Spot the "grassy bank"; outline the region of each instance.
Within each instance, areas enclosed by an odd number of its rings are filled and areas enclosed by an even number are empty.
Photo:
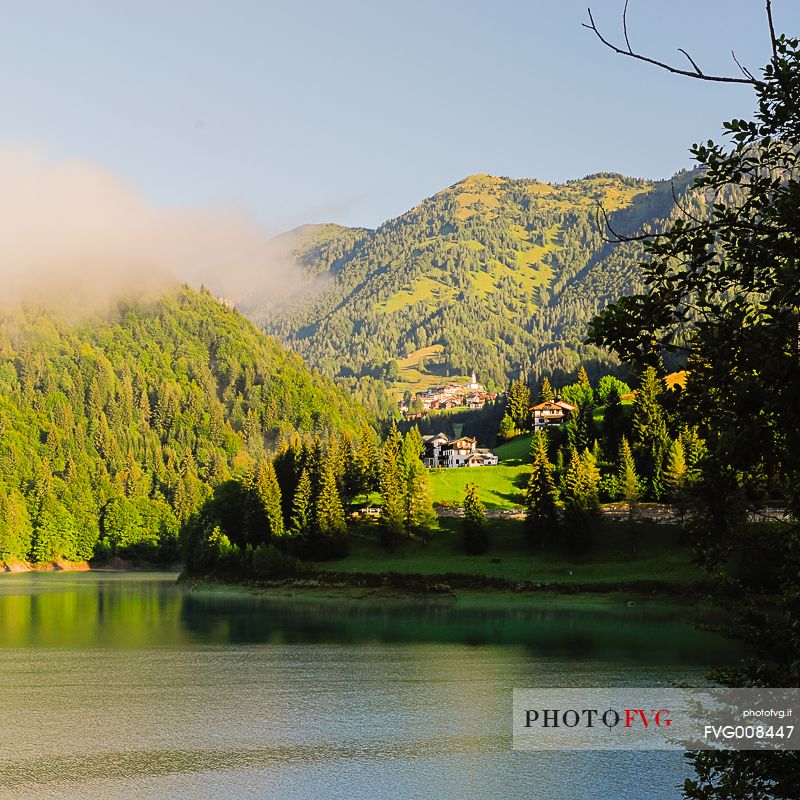
[[[603,587],[653,583],[683,586],[706,580],[707,575],[691,563],[689,551],[680,540],[680,529],[676,526],[648,523],[599,523],[592,544],[584,554],[574,557],[555,546],[544,551],[527,539],[524,523],[519,520],[490,520],[490,549],[481,556],[466,555],[462,550],[460,519],[439,519],[439,528],[428,541],[407,541],[391,553],[381,547],[377,533],[368,526],[354,529],[347,558],[328,562],[316,562],[310,565],[314,571],[346,574],[398,574],[428,576],[458,575],[482,577],[506,582]]]

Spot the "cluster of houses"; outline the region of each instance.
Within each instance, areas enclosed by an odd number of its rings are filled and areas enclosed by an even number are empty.
[[[477,381],[473,372],[470,383],[465,385],[455,384],[433,387],[415,394],[414,398],[419,403],[413,402],[411,409],[402,399],[398,404],[399,410],[408,418],[417,418],[432,410],[449,409],[464,407],[472,409],[482,409],[488,401],[498,398],[498,393],[486,391],[485,387]]]
[[[442,433],[423,436],[425,451],[423,458],[424,465],[431,468],[440,467],[450,468],[457,467],[469,467],[490,466],[498,464],[498,456],[487,448],[480,448],[475,438],[467,436],[451,438]]]
[[[440,468],[492,466],[498,464],[498,457],[491,449],[479,447],[476,439],[469,436],[463,436],[452,438],[442,432],[435,435],[424,435],[423,440],[425,449],[423,462],[426,467]],[[563,424],[570,415],[576,411],[576,406],[561,400],[551,400],[534,405],[530,408],[533,431],[540,431],[549,426]]]

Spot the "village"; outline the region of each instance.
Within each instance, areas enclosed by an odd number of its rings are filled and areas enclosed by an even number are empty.
[[[416,393],[412,398],[405,398],[398,401],[398,409],[406,419],[419,419],[434,410],[446,410],[464,407],[471,409],[481,409],[490,401],[495,401],[500,393],[487,391],[483,385],[477,382],[474,371],[468,384],[451,384],[433,387]]]
[[[489,402],[497,400],[500,393],[486,390],[485,386],[477,381],[474,371],[468,384],[451,384],[433,387],[417,392],[412,396],[408,392],[398,402],[398,409],[406,420],[422,419],[433,411],[462,408],[481,409]],[[427,468],[445,468],[491,466],[498,465],[498,457],[491,449],[479,446],[476,438],[466,435],[459,435],[460,431],[456,429],[456,437],[451,437],[442,432],[423,436],[425,450],[423,461]],[[540,431],[551,425],[561,425],[577,408],[559,398],[532,405],[529,410],[532,431]]]

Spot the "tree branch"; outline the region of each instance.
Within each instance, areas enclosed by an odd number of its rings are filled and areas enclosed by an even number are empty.
[[[770,38],[773,56],[776,68],[777,68],[778,55],[777,46],[777,38],[772,13],[772,7],[771,0],[766,0],[766,11],[770,34]]]
[[[628,0],[626,0],[623,16],[623,30],[627,49],[622,48],[609,41],[599,30],[594,20],[591,8],[587,8],[589,23],[582,23],[582,26],[592,31],[605,46],[618,54],[630,57],[656,66],[669,72],[696,79],[712,82],[747,84],[751,85],[757,82],[752,76],[741,78],[729,76],[711,75],[702,72],[697,64],[685,50],[679,48],[679,52],[683,53],[693,66],[694,70],[685,70],[636,52],[631,48],[627,30],[627,14]],[[771,13],[770,0],[767,0],[768,13],[771,21]],[[773,39],[773,48],[775,51],[775,44]]]
[[[595,200],[598,207],[596,218],[596,223],[601,236],[606,243],[618,243],[640,241],[646,241],[656,238],[661,234],[643,232],[642,234],[634,235],[625,235],[617,232],[611,224],[608,214],[602,204],[599,200]],[[604,235],[603,228],[607,229],[613,235],[613,239]],[[604,219],[601,225],[601,215]]]
[[[731,54],[734,61],[739,68],[742,73],[753,83],[758,82],[754,75],[740,63],[737,58],[734,51],[732,49]]]

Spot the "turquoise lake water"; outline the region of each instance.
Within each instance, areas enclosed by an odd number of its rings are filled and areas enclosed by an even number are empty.
[[[282,798],[386,798],[534,798],[668,800],[680,798],[679,785],[689,772],[680,754],[513,752],[511,744],[511,691],[516,686],[642,686],[701,681],[709,666],[732,658],[731,646],[714,635],[695,630],[685,619],[686,611],[651,605],[630,607],[623,602],[550,601],[531,608],[458,608],[435,603],[386,603],[190,592],[175,585],[175,574],[80,573],[0,576],[0,678],[4,700],[0,723],[0,798]]]

